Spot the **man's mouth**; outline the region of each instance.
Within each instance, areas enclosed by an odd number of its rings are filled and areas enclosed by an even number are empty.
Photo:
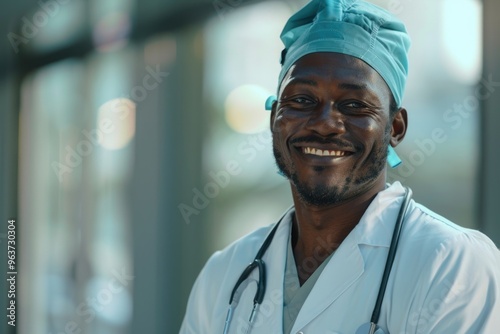
[[[321,156],[341,157],[346,155],[346,153],[351,153],[346,151],[338,150],[324,150],[316,148],[310,147],[303,147],[302,150],[303,153],[312,155]]]

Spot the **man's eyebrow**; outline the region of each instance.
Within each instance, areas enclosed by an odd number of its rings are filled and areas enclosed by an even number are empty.
[[[293,84],[294,85],[298,84],[302,84],[316,87],[318,85],[316,81],[308,79],[302,78],[298,78],[296,77],[291,80],[289,84]]]
[[[367,84],[361,83],[344,82],[344,83],[337,84],[339,89],[352,90],[369,90],[369,86]],[[300,84],[317,87],[318,83],[314,80],[304,78],[296,77],[291,80],[289,84],[296,85],[300,85]]]
[[[365,84],[347,83],[341,83],[337,86],[341,89],[352,90],[367,90],[368,88],[369,87]]]

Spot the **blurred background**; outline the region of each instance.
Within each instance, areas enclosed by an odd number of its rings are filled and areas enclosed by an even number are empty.
[[[281,44],[278,36],[287,18],[307,1],[179,0],[21,0],[4,2],[0,14],[0,27],[3,34],[0,50],[0,98],[1,168],[0,239],[2,272],[7,272],[7,219],[16,219],[17,265],[17,327],[1,322],[0,332],[9,334],[116,333],[178,333],[191,286],[209,255],[257,227],[273,223],[291,203],[288,182],[276,173],[271,147],[267,113],[263,107],[265,99],[276,90]],[[404,103],[409,112],[409,134],[397,149],[405,164],[387,175],[390,181],[400,181],[412,187],[416,200],[460,225],[480,229],[500,245],[499,188],[500,94],[500,24],[495,15],[500,12],[500,2],[493,0],[373,0],[403,19],[411,36],[410,71]],[[7,309],[6,280],[1,281],[0,309]]]

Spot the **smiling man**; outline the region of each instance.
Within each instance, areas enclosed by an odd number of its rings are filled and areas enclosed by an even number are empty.
[[[200,274],[191,293],[181,333],[342,333],[346,334],[391,333],[454,333],[500,333],[500,253],[493,243],[480,232],[460,227],[411,200],[411,191],[398,183],[386,184],[386,161],[395,167],[398,159],[393,149],[404,139],[408,123],[407,111],[401,105],[407,73],[407,55],[409,40],[403,24],[387,12],[369,3],[352,0],[314,0],[289,19],[281,35],[285,48],[282,53],[282,68],[278,82],[278,98],[270,101],[273,150],[279,170],[290,182],[294,205],[278,222],[244,237],[211,257]]]

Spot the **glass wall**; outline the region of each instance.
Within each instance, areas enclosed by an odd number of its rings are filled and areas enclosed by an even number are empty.
[[[132,97],[126,97],[121,93],[130,91],[132,84],[130,68],[135,63],[133,51],[124,49],[119,52],[91,55],[85,60],[69,59],[38,70],[23,80],[20,119],[20,209],[21,232],[23,236],[22,286],[20,298],[31,302],[21,304],[23,314],[36,321],[22,322],[19,327],[22,332],[57,332],[65,328],[82,328],[94,333],[122,333],[130,321],[132,307],[131,282],[117,277],[133,274],[131,255],[130,214],[126,204],[125,191],[130,177],[134,152],[132,143],[135,130],[135,103]]]

